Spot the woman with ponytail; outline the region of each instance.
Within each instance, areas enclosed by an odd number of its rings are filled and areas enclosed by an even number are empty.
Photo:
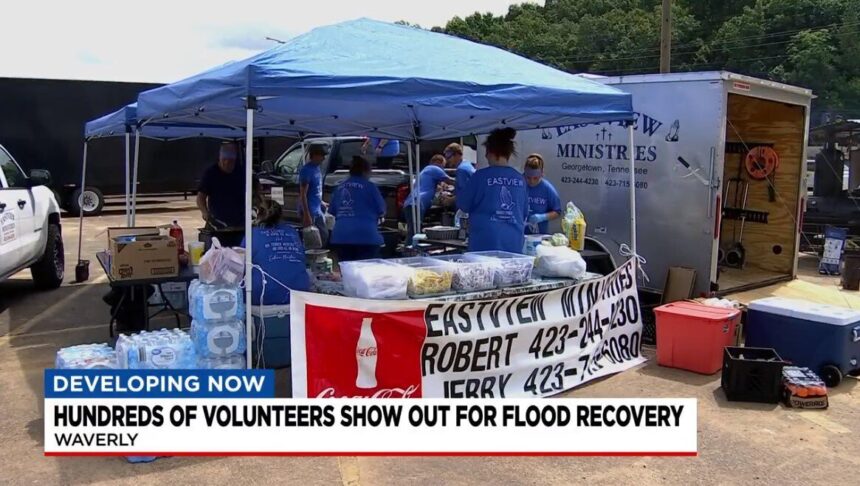
[[[524,245],[525,221],[529,214],[528,195],[525,179],[521,173],[509,166],[509,160],[515,153],[515,141],[516,131],[512,128],[503,128],[492,131],[484,143],[489,166],[476,171],[471,178],[465,191],[457,196],[457,208],[469,214],[469,251],[479,251],[498,250],[521,253]]]

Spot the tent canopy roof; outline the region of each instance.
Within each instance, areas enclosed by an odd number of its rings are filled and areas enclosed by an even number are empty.
[[[116,111],[85,123],[85,138],[89,139],[122,136],[128,133],[134,133],[135,129],[139,128],[141,137],[162,140],[173,140],[198,137],[206,137],[224,139],[240,139],[245,137],[245,130],[241,128],[236,128],[210,124],[176,121],[154,122],[138,128],[137,103],[133,103],[123,107]],[[283,135],[273,131],[258,131],[259,136],[269,136]]]
[[[601,121],[633,119],[631,95],[582,77],[566,73],[497,48],[438,33],[366,19],[361,19],[318,28],[248,59],[221,66],[172,84],[140,94],[138,115],[144,124],[176,122],[245,127],[247,98],[256,97],[255,129],[270,129],[294,134],[355,135],[377,135],[408,140],[432,139],[486,133],[499,126],[527,129]]]

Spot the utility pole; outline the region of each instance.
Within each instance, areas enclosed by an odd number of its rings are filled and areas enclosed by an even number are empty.
[[[661,40],[660,47],[660,73],[670,73],[671,42],[671,0],[662,0]]]

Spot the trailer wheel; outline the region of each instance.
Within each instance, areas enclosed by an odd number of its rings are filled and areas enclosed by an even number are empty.
[[[95,216],[100,214],[104,205],[104,197],[102,193],[98,188],[91,186],[87,186],[84,191],[77,189],[73,192],[72,196],[69,202],[69,211],[75,215],[79,215],[82,207],[84,216]]]
[[[837,386],[841,383],[843,376],[841,370],[837,367],[833,365],[827,365],[822,368],[821,373],[821,377],[827,387],[832,388]]]

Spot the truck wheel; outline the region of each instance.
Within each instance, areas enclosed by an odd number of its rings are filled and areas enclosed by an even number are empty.
[[[79,215],[82,206],[84,216],[95,216],[100,214],[104,205],[104,197],[101,191],[97,187],[87,186],[83,193],[79,188],[74,191],[69,202],[69,211],[75,215]]]
[[[822,368],[821,373],[821,378],[824,382],[827,387],[832,388],[837,386],[841,383],[843,376],[841,370],[837,367],[833,365],[827,365]]]
[[[60,231],[60,227],[56,224],[48,224],[47,242],[44,253],[38,261],[30,267],[32,277],[37,288],[45,290],[58,288],[62,283],[64,276],[65,257],[62,236]]]

